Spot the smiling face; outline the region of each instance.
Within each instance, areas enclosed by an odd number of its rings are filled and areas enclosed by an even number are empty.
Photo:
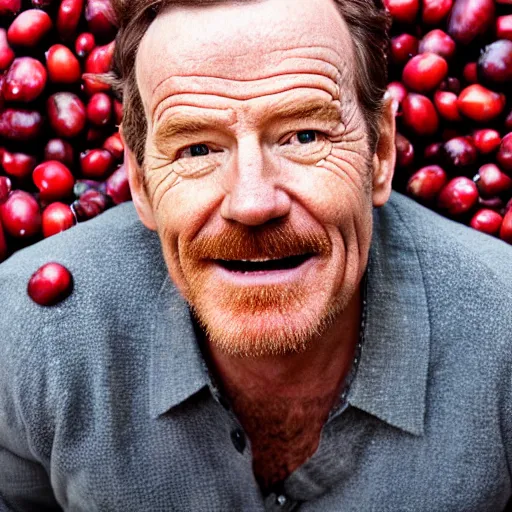
[[[394,158],[392,114],[383,116],[384,132],[375,155],[370,153],[366,127],[353,84],[354,60],[351,37],[332,0],[263,0],[234,4],[228,3],[206,7],[173,7],[158,16],[144,37],[137,55],[136,76],[148,123],[143,184],[133,155],[126,153],[134,203],[144,224],[158,232],[171,278],[190,304],[212,344],[230,354],[253,356],[301,352],[340,323],[346,306],[355,298],[366,265],[371,235],[372,204],[379,206],[388,199]]]

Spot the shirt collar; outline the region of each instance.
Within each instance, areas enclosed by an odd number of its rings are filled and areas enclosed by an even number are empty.
[[[368,272],[367,307],[364,342],[356,376],[348,396],[348,403],[375,416],[389,424],[415,435],[423,434],[429,354],[430,330],[427,302],[419,259],[413,239],[396,208],[396,193],[389,203],[374,213],[374,228]],[[165,413],[203,388],[211,384],[187,304],[167,276],[159,293],[151,346],[150,413],[153,418]]]
[[[423,435],[426,404],[427,377],[430,349],[430,322],[425,288],[423,282],[421,265],[413,238],[400,214],[396,204],[398,198],[394,193],[389,203],[374,212],[374,228],[368,272],[367,311],[364,339],[358,371],[348,396],[348,402],[353,406],[365,411],[394,426],[415,435]]]

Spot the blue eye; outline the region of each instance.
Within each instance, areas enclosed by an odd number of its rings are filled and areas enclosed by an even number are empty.
[[[207,145],[205,144],[197,144],[189,147],[190,156],[193,157],[201,156],[205,156],[209,154],[209,149]]]
[[[297,139],[300,144],[308,144],[316,141],[317,137],[317,135],[315,131],[309,130],[307,131],[302,131],[297,133]]]

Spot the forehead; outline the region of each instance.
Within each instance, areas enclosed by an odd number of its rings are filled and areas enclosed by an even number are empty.
[[[235,98],[238,90],[243,97],[253,82],[269,79],[274,76],[315,72],[334,81],[339,87],[346,87],[353,74],[353,45],[348,29],[338,12],[333,0],[252,0],[243,2],[229,2],[207,6],[174,6],[161,13],[151,25],[143,38],[137,55],[136,66],[137,81],[145,107],[154,101],[159,101],[158,96],[172,94],[172,84],[182,78],[197,78],[194,92],[201,93],[202,78],[232,81],[230,88]]]

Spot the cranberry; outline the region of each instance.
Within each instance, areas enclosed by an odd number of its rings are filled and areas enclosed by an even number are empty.
[[[1,161],[2,167],[5,173],[20,180],[24,180],[31,175],[37,163],[36,159],[33,156],[22,153],[12,153],[6,150],[2,151]]]
[[[441,190],[445,185],[447,181],[447,176],[444,170],[440,167],[436,165],[430,165],[422,168],[413,174],[409,180],[407,186],[407,193],[416,199],[421,202],[429,202],[436,199]]]
[[[57,30],[62,40],[66,41],[75,36],[77,28],[79,24],[84,4],[84,0],[62,0],[58,10],[56,24]]]
[[[43,124],[43,119],[41,115],[38,111],[9,108],[0,112],[0,136],[13,141],[28,141],[37,138],[40,134]]]
[[[106,183],[106,192],[112,199],[114,204],[119,204],[131,200],[131,193],[127,174],[125,166],[121,165],[108,179]]]
[[[74,195],[79,199],[84,193],[91,189],[96,190],[102,192],[106,192],[103,189],[104,183],[94,180],[81,179],[76,181],[73,190]]]
[[[505,174],[493,163],[489,163],[480,167],[479,172],[474,181],[475,181],[481,195],[485,197],[490,197],[497,196],[512,190],[512,179]]]
[[[68,167],[72,167],[74,160],[74,153],[73,148],[70,143],[62,139],[57,138],[53,139],[50,139],[46,145],[44,151],[44,160],[47,161],[52,160],[56,160],[62,163]]]
[[[448,66],[445,59],[434,53],[423,53],[414,57],[405,65],[402,76],[402,80],[407,87],[417,92],[426,92],[434,89],[440,84],[447,74],[448,70]]]
[[[399,133],[397,133],[395,138],[396,156],[396,163],[398,167],[403,168],[409,167],[413,163],[414,159],[414,148],[410,141],[405,137]]]
[[[42,226],[43,236],[47,238],[72,227],[75,223],[75,217],[69,205],[59,202],[53,202],[42,212]]]
[[[500,230],[503,219],[500,214],[490,209],[481,209],[474,215],[470,222],[470,226],[475,229],[484,233],[491,235],[497,235]]]
[[[473,132],[472,139],[474,144],[478,151],[482,154],[486,154],[491,153],[495,151],[499,148],[501,142],[501,138],[499,134],[496,130],[488,129],[481,129]]]
[[[115,46],[115,42],[113,41],[107,45],[95,47],[87,58],[85,62],[84,87],[86,94],[91,95],[97,92],[103,92],[109,90],[111,87],[92,75],[107,73],[110,70]]]
[[[107,150],[113,155],[115,159],[119,160],[122,159],[124,152],[124,145],[119,132],[115,132],[114,134],[107,138],[104,142],[102,147]]]
[[[419,0],[384,0],[384,4],[387,9],[395,20],[406,23],[412,23],[415,19],[419,10]]]
[[[100,92],[92,95],[87,105],[87,117],[90,122],[95,125],[100,126],[106,125],[110,122],[112,115],[112,106],[113,108],[111,97],[104,93]]]
[[[512,84],[512,41],[505,40],[499,40],[485,47],[478,61],[478,77],[483,84],[492,88],[499,87],[503,87]]]
[[[40,267],[30,278],[27,289],[27,293],[33,301],[42,306],[52,306],[57,304],[69,296],[73,289],[73,280],[72,275],[68,269],[59,263],[51,262]]]
[[[80,156],[80,160],[82,175],[87,178],[100,180],[106,178],[112,171],[114,163],[114,157],[110,152],[104,149],[93,149],[88,151]]]
[[[111,40],[115,36],[116,30],[116,20],[114,11],[109,0],[87,0],[85,12],[85,18],[88,24],[89,30],[94,34],[102,38]]]
[[[87,57],[94,48],[96,46],[96,42],[93,34],[86,32],[81,34],[77,38],[75,42],[75,51],[79,58],[83,58]]]
[[[440,29],[434,29],[426,34],[420,42],[419,47],[420,54],[428,52],[436,54],[448,60],[452,58],[456,49],[456,44],[450,36]]]
[[[439,142],[435,142],[437,143],[432,143],[425,147],[424,152],[424,160],[432,162],[439,161],[442,151],[444,144]]]
[[[456,122],[462,119],[459,112],[457,104],[457,95],[451,92],[445,91],[437,91],[434,95],[434,103],[440,116],[445,119],[449,121]]]
[[[439,124],[439,120],[435,108],[430,99],[422,95],[413,93],[409,93],[402,103],[403,115],[404,124],[416,134],[426,136],[432,135],[437,131]]]
[[[497,196],[489,198],[482,198],[481,195],[478,199],[478,206],[484,209],[490,209],[497,212],[501,214],[505,205],[502,199]]]
[[[72,207],[78,221],[81,222],[92,218],[100,214],[107,209],[109,205],[109,201],[106,195],[100,191],[92,188],[83,193],[80,198],[73,202]]]
[[[46,161],[37,166],[33,173],[33,181],[40,191],[40,196],[43,201],[56,201],[71,196],[75,180],[69,169],[63,163],[56,161]]]
[[[501,226],[500,233],[500,238],[510,244],[512,244],[512,207],[505,215]]]
[[[503,138],[496,158],[498,163],[504,171],[505,171],[512,176],[512,131]]]
[[[0,16],[8,16],[17,14],[21,9],[21,0],[0,0]]]
[[[67,47],[61,44],[56,44],[51,46],[46,54],[48,72],[51,82],[56,83],[71,84],[79,82],[81,77],[81,69],[79,61]]]
[[[398,65],[403,65],[412,57],[418,54],[419,42],[417,38],[409,34],[405,33],[391,38],[390,47],[390,57],[392,62]]]
[[[4,28],[0,28],[0,72],[6,69],[10,66],[13,61],[15,57],[15,53],[9,45],[7,38],[7,33]]]
[[[453,0],[423,0],[422,13],[422,19],[424,24],[431,25],[437,25],[447,16],[451,9],[453,4]]]
[[[477,63],[475,62],[469,62],[464,66],[463,73],[464,80],[469,84],[473,84],[477,83],[478,79],[477,72]]]
[[[478,84],[474,84],[465,88],[459,96],[457,104],[460,112],[470,119],[481,122],[486,122],[495,118],[501,114],[505,106],[506,100],[504,95],[490,90]]]
[[[498,38],[512,40],[512,14],[508,14],[510,15],[506,15],[498,17],[496,24],[496,34]]]
[[[4,203],[8,197],[11,191],[11,181],[8,177],[2,176],[0,176],[0,204]]]
[[[41,228],[41,217],[39,205],[34,197],[30,194],[22,190],[16,190],[12,192],[4,203],[0,205],[0,216],[6,232],[10,235],[17,238],[28,238],[34,236],[40,232]]]
[[[459,94],[461,90],[461,87],[460,80],[454,77],[449,77],[441,83],[439,87],[439,90],[450,92],[457,94]]]
[[[473,168],[478,156],[476,148],[471,141],[469,137],[456,137],[449,140],[444,144],[442,152],[444,160],[449,167],[453,170],[462,173]]]
[[[11,45],[30,47],[34,47],[38,45],[43,38],[51,29],[53,24],[48,14],[42,10],[36,9],[30,9],[20,13],[9,27],[7,34],[8,40]]]
[[[453,39],[460,44],[467,45],[479,36],[485,34],[494,22],[495,16],[495,9],[494,0],[455,0],[448,22],[448,32]]]
[[[478,191],[474,182],[467,178],[461,176],[454,178],[444,186],[439,195],[438,200],[438,205],[439,209],[445,211],[448,215],[457,216],[468,212],[474,207],[478,200]]]
[[[36,59],[29,57],[21,57],[15,59],[8,71],[6,77],[2,90],[5,101],[15,101],[30,102],[37,98],[43,91],[45,87],[47,78],[47,73],[45,67]]]
[[[86,123],[86,109],[79,97],[72,93],[66,92],[61,92],[51,95],[47,102],[47,107],[48,117],[50,124],[58,136],[68,138],[77,137],[83,130]]]
[[[395,81],[388,84],[387,86],[386,93],[387,97],[392,97],[394,104],[395,115],[399,110],[402,102],[407,95],[407,90],[404,85],[400,82]]]

